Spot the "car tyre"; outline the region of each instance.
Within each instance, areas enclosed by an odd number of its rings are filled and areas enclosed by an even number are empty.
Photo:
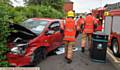
[[[119,45],[117,39],[114,39],[112,42],[112,49],[114,56],[119,57],[120,57],[119,49]]]
[[[36,49],[31,56],[32,60],[31,58],[31,62],[30,65],[35,66],[38,64],[39,64],[39,61],[40,63],[43,59],[47,58],[46,57],[47,52],[46,54],[46,48],[45,47],[41,47],[37,49]]]
[[[42,47],[41,50],[42,50],[41,53],[42,60],[46,59],[47,57],[47,51],[45,47]]]

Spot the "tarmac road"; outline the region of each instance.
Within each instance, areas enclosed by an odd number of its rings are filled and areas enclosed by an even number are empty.
[[[73,53],[75,54],[73,60],[74,61],[70,64],[67,64],[62,53],[62,55],[56,55],[48,57],[47,59],[41,62],[38,66],[40,66],[40,69],[43,70],[117,70],[111,62],[107,59],[107,62],[105,63],[100,63],[92,62],[90,58],[89,57],[87,52],[83,54],[78,51],[78,52]]]
[[[106,63],[104,63],[92,62],[90,56],[89,58],[89,53],[87,49],[86,49],[85,53],[81,53],[81,51],[79,50],[74,53],[73,62],[71,64],[67,64],[64,58],[64,54],[58,55],[49,56],[49,57],[41,62],[39,62],[41,63],[37,65],[38,68],[39,66],[41,70],[117,70],[115,67],[108,58],[109,58],[107,54],[107,56]],[[76,46],[76,47],[80,46],[80,42],[79,44],[80,39],[80,35],[78,36],[78,40]]]

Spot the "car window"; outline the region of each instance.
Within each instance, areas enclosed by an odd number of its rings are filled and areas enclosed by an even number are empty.
[[[53,22],[50,26],[50,28],[52,28],[60,26],[60,25],[59,21],[57,21]]]
[[[49,21],[41,20],[32,20],[30,21],[26,21],[21,24],[23,26],[29,29],[36,28],[34,27],[40,26],[38,25],[45,26],[48,22]]]
[[[60,30],[60,22],[59,21],[55,21],[54,23],[53,21],[49,27],[51,29],[56,31]]]
[[[28,19],[28,20],[22,23],[21,25],[25,27],[33,32],[38,35],[39,34],[43,31],[45,27],[48,23],[48,21],[44,20],[33,20],[29,19],[31,20]]]

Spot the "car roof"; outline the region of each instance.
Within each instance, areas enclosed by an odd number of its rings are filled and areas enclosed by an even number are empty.
[[[60,19],[56,19],[48,18],[30,18],[33,20],[45,20],[50,22],[57,21],[62,21]]]

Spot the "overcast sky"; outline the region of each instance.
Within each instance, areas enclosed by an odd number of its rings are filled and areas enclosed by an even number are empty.
[[[108,4],[119,2],[120,2],[120,0],[70,0],[74,2],[74,10],[77,12],[88,12],[92,9],[100,7],[105,5]]]
[[[17,6],[24,6],[25,1],[24,3],[23,0],[15,0],[17,1],[13,0],[9,0],[14,4],[12,5],[16,7]]]

